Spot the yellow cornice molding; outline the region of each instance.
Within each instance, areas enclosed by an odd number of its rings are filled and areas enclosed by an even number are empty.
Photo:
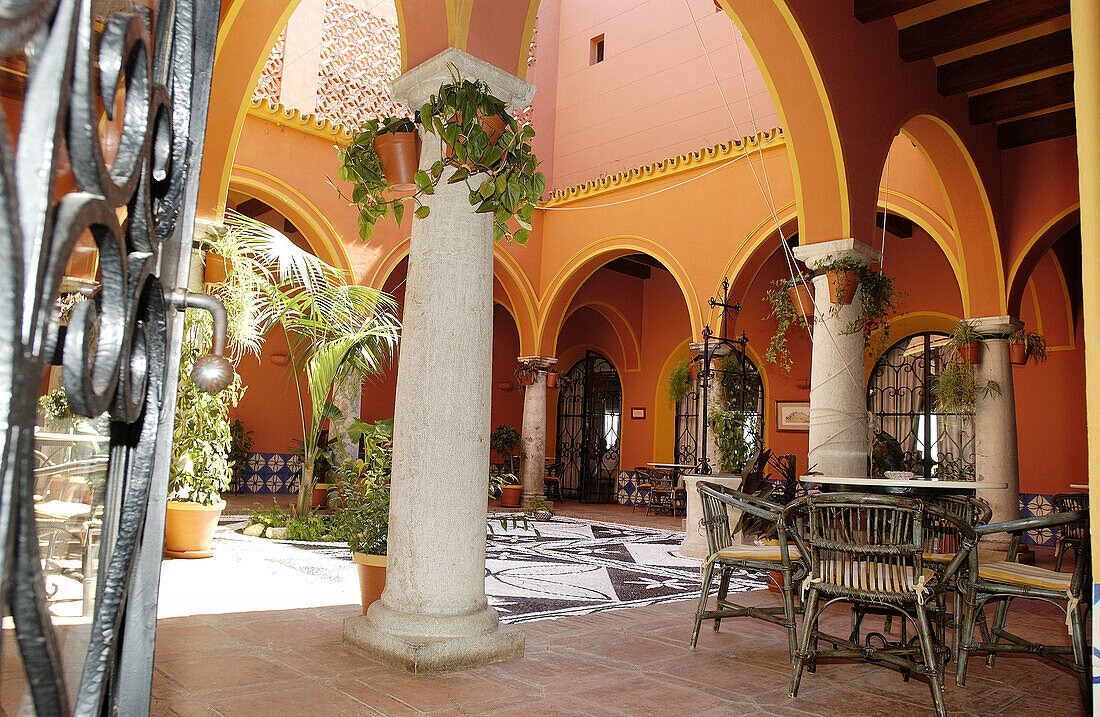
[[[602,177],[565,188],[554,189],[540,206],[549,208],[593,197],[623,188],[640,185],[650,181],[671,177],[684,172],[735,159],[753,152],[785,145],[785,137],[782,128],[777,128],[683,154],[657,162]]]
[[[327,119],[321,118],[313,114],[302,113],[297,108],[288,108],[280,103],[275,103],[268,99],[253,99],[248,110],[249,115],[292,129],[343,145],[349,144],[354,132],[340,124],[336,124]]]

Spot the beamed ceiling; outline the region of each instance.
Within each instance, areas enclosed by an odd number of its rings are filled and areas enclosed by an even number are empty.
[[[939,93],[945,96],[968,95],[970,121],[975,124],[996,123],[999,146],[1003,149],[1075,134],[1069,0],[854,0],[854,16],[864,24],[891,17],[898,28],[900,58],[908,62],[931,59],[936,63]]]

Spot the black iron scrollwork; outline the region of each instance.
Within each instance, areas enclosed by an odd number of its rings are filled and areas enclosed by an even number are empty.
[[[0,51],[6,58],[24,52],[28,71],[15,143],[7,130],[0,130],[0,416],[3,421],[0,456],[0,597],[11,617],[37,715],[136,713],[118,708],[124,652],[142,642],[151,657],[152,628],[143,635],[123,629],[141,547],[159,554],[161,546],[148,538],[146,519],[152,485],[167,478],[157,436],[164,435],[161,412],[171,410],[174,398],[167,296],[189,256],[196,184],[217,21],[217,3],[161,1],[154,12],[138,5],[132,11],[97,19],[92,0],[11,0],[0,5]],[[75,692],[68,689],[46,603],[33,504],[36,389],[60,342],[66,395],[73,412],[89,416],[109,414],[111,454],[99,556],[100,572],[88,648]],[[81,236],[91,235],[98,251],[98,289],[93,300],[76,304],[62,338],[54,307],[71,254]]]

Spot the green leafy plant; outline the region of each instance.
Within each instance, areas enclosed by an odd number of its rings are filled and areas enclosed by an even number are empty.
[[[692,383],[690,375],[690,370],[691,360],[685,357],[673,367],[669,375],[668,394],[670,404],[675,405],[681,400],[689,394]]]
[[[277,527],[286,527],[290,516],[273,498],[271,508],[265,508],[253,507],[249,512],[249,516],[248,525],[260,524],[266,528]]]
[[[63,388],[59,387],[39,397],[38,402],[38,411],[43,418],[56,421],[72,419],[74,416],[70,410],[65,392]]]
[[[713,409],[708,417],[708,423],[714,433],[715,440],[720,454],[719,465],[722,472],[733,473],[739,470],[748,460],[750,447],[745,435],[745,417],[743,413],[736,411],[727,411],[719,409]]]
[[[973,325],[963,322],[957,322],[944,346],[950,355],[958,357],[960,348],[968,344],[977,343],[984,343],[984,337]]]
[[[1038,332],[1028,331],[1023,328],[1014,332],[1009,336],[1009,340],[1013,342],[1020,342],[1024,344],[1025,350],[1029,359],[1033,359],[1038,363],[1044,362],[1047,357],[1047,343],[1044,336]]]
[[[489,440],[490,446],[495,452],[505,460],[506,466],[511,470],[514,466],[516,449],[521,445],[521,435],[519,430],[506,424],[501,424],[491,432]]]
[[[351,551],[373,555],[386,555],[388,546],[388,527],[390,492],[389,476],[383,476],[365,468],[357,479],[340,481],[338,489],[340,500],[344,507],[337,509],[347,514],[353,536],[348,540]]]
[[[959,362],[950,362],[935,376],[932,391],[938,411],[942,413],[972,413],[978,396],[1001,395],[1001,387],[997,382],[991,380],[982,385],[977,382],[970,366]]]
[[[537,170],[538,161],[529,144],[535,133],[529,125],[521,127],[505,110],[505,103],[494,96],[485,82],[464,79],[452,67],[452,81],[444,84],[419,111],[419,119],[425,132],[434,134],[440,141],[440,158],[427,170],[418,170],[414,179],[417,189],[413,196],[415,217],[426,218],[431,208],[420,200],[433,192],[443,178],[450,184],[464,182],[469,192],[469,201],[477,213],[493,214],[494,240],[511,239],[524,245],[529,237],[534,209],[546,186],[545,176]],[[365,126],[345,150],[340,150],[340,177],[353,185],[352,201],[359,207],[359,233],[363,240],[370,239],[377,221],[391,213],[399,226],[404,214],[403,200],[392,197],[381,173],[368,166],[365,148],[386,125],[378,127]],[[492,143],[484,123],[489,118],[495,118],[504,125],[503,133]],[[513,220],[520,227],[513,231],[508,224]]]
[[[777,323],[776,330],[764,355],[765,360],[778,365],[788,374],[792,368],[787,341],[788,331],[792,326],[800,325],[808,331],[810,327],[809,322],[796,312],[788,290],[800,282],[780,279],[773,282],[773,287],[766,292],[765,300],[770,304],[772,310],[769,317],[775,319]]]
[[[232,383],[219,394],[210,394],[200,391],[191,380],[190,373],[194,362],[209,352],[213,328],[210,313],[188,309],[185,318],[169,480],[169,496],[171,500],[195,502],[205,506],[222,505],[220,494],[228,489],[232,478],[230,456],[233,440],[229,420],[229,409],[236,406],[244,391],[239,375],[235,375]]]
[[[228,458],[234,475],[239,476],[244,467],[253,444],[252,431],[246,429],[239,418],[234,420],[230,426],[231,441],[230,450]]]
[[[846,334],[862,333],[866,347],[870,347],[872,338],[876,331],[881,330],[881,342],[885,344],[889,338],[889,321],[898,311],[898,305],[903,296],[896,290],[893,278],[880,271],[872,270],[867,264],[848,258],[843,258],[818,267],[818,273],[830,271],[840,272],[855,271],[858,275],[859,290],[858,294],[861,305],[859,317],[855,319],[842,331]]]
[[[553,509],[545,500],[542,496],[533,496],[530,500],[527,508],[525,512],[526,516],[534,518],[537,515],[541,517],[549,517],[554,515]]]
[[[358,223],[361,238],[366,241],[372,235],[375,223],[392,213],[399,226],[405,210],[402,196],[394,196],[388,192],[389,188],[378,156],[373,144],[375,139],[382,134],[417,131],[416,124],[408,118],[391,116],[381,119],[371,119],[362,125],[345,148],[336,148],[341,165],[339,177],[353,185],[352,201],[358,206],[360,212]]]

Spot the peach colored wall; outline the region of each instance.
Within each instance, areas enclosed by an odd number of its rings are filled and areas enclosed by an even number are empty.
[[[552,186],[563,187],[754,132],[745,87],[760,131],[778,126],[779,121],[761,75],[732,21],[709,0],[682,2],[646,2],[642,0],[560,0],[559,50]],[[605,39],[605,61],[590,66],[591,39],[602,34]],[[552,27],[548,22],[545,33],[540,25],[540,47],[552,42]],[[743,83],[738,52],[746,70]]]

